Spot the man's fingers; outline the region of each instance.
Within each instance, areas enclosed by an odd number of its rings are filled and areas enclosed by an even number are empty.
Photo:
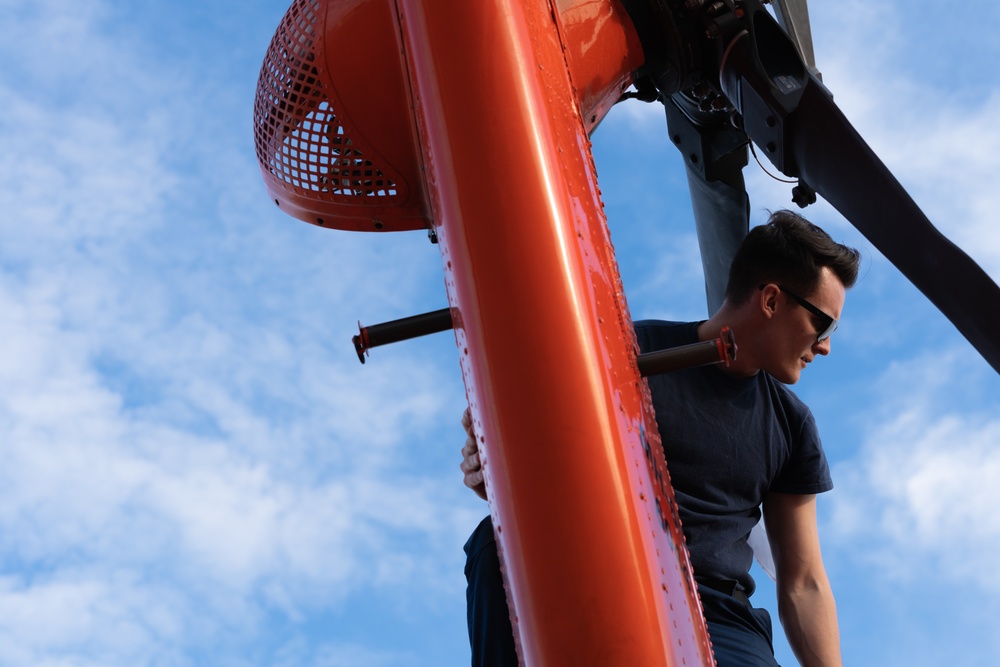
[[[466,442],[461,451],[463,459],[459,466],[463,473],[463,483],[483,499],[487,499],[484,475],[481,462],[471,414],[471,409],[467,407],[464,411],[461,420],[462,425],[468,436]]]
[[[484,486],[484,476],[482,470],[479,471],[466,473],[462,480],[467,487],[477,491]]]
[[[474,453],[478,453],[478,444],[474,436],[469,435],[461,451],[463,456],[464,457]]]
[[[478,453],[472,453],[464,456],[459,468],[467,475],[476,472],[481,471],[482,468],[480,458]]]
[[[471,411],[467,407],[463,413],[461,421],[462,425],[466,432],[470,437],[474,437],[475,435],[471,415]]]

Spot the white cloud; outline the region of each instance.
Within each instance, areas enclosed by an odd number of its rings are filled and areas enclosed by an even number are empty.
[[[704,276],[695,232],[681,233],[674,229],[669,233],[659,230],[651,232],[647,239],[650,248],[659,248],[648,267],[642,266],[638,276],[633,278],[628,294],[634,308],[632,315],[634,319],[652,318],[671,319],[682,321],[706,316]]]
[[[10,575],[7,603],[39,614],[61,597],[67,611],[83,605],[96,612],[63,615],[57,635],[18,633],[19,613],[0,626],[12,635],[11,650],[59,652],[91,642],[123,642],[126,635],[106,636],[134,614],[127,600],[154,596],[158,589],[177,585],[182,592],[160,613],[163,624],[184,626],[192,619],[213,627],[234,616],[260,594],[295,617],[296,609],[333,606],[358,589],[399,585],[416,576],[427,586],[443,586],[442,554],[461,542],[459,525],[472,523],[466,510],[445,505],[459,494],[439,492],[431,478],[409,472],[399,448],[404,436],[415,436],[441,415],[445,402],[420,391],[406,395],[436,372],[420,364],[366,369],[374,380],[361,379],[352,403],[338,398],[347,394],[335,367],[317,358],[333,377],[296,409],[292,420],[272,418],[268,406],[281,397],[243,395],[229,367],[240,358],[208,365],[211,376],[198,369],[199,355],[173,369],[152,368],[167,379],[165,392],[140,411],[126,410],[127,394],[108,390],[93,367],[85,337],[59,328],[55,308],[35,308],[51,316],[17,317],[27,306],[8,297],[3,335],[11,355],[3,357],[0,432],[5,456],[0,513],[3,553],[38,576]],[[206,434],[177,423],[177,405],[217,425]],[[268,365],[263,373],[304,375],[309,358]],[[234,630],[247,633],[262,607]],[[40,664],[32,656],[5,664]],[[250,384],[261,383],[258,373],[247,373]],[[129,653],[120,664],[136,664]],[[145,636],[135,629],[137,646]]]
[[[950,580],[971,583],[989,590],[1000,590],[990,573],[1000,542],[1000,521],[993,509],[1000,505],[1000,453],[995,446],[1000,440],[1000,421],[987,398],[982,408],[968,395],[990,389],[997,381],[981,384],[971,355],[946,354],[941,358],[926,357],[893,367],[881,381],[880,408],[870,414],[862,448],[857,458],[841,464],[837,470],[838,488],[833,497],[833,525],[835,538],[863,560],[871,559],[887,578]]]
[[[1000,95],[996,91],[970,96],[961,79],[949,76],[944,84],[910,63],[929,56],[920,40],[933,32],[933,27],[917,23],[907,6],[892,3],[849,2],[818,9],[814,17],[819,65],[838,105],[939,230],[976,259],[995,280],[1000,280],[1000,231],[993,222],[1000,203],[1000,194],[992,184],[993,177],[1000,169],[1000,130],[995,122],[995,111]],[[935,49],[957,48],[966,41],[962,33],[942,32],[935,36]],[[980,72],[979,84],[989,85],[989,63],[965,62],[965,75]],[[972,13],[996,12],[993,4],[983,2],[981,10]]]
[[[187,664],[178,649],[185,637],[201,631],[179,603],[179,597],[171,587],[152,587],[135,580],[134,575],[120,572],[106,577],[94,578],[85,571],[73,570],[63,575],[35,581],[28,585],[9,577],[0,581],[0,612],[4,621],[0,624],[0,661],[7,665],[56,665],[93,666],[113,664]]]
[[[437,308],[445,302],[436,250],[421,239],[337,234],[285,219],[269,206],[249,150],[250,130],[222,114],[200,129],[214,134],[199,148],[190,106],[233,92],[218,82],[187,79],[169,62],[156,61],[132,39],[123,38],[104,2],[76,3],[71,15],[54,5],[17,6],[13,25],[2,18],[5,55],[26,48],[40,31],[47,42],[1,74],[3,151],[0,155],[0,312],[0,446],[5,460],[0,472],[0,663],[7,665],[187,665],[214,646],[239,646],[210,664],[243,664],[235,655],[267,654],[268,619],[309,625],[317,611],[334,609],[353,596],[402,587],[396,598],[459,596],[459,547],[476,514],[461,488],[457,470],[461,392],[457,365],[385,353],[362,369],[349,344],[356,320],[409,315],[429,300]],[[453,461],[446,471],[417,465],[437,423],[454,424]],[[398,664],[376,651],[344,648],[324,658],[316,648],[306,652],[314,664],[342,664],[352,656],[365,656],[365,664]]]
[[[662,105],[658,102],[646,103],[635,100],[628,100],[614,105],[595,132],[595,136],[600,136],[610,131],[617,132],[625,132],[633,136],[638,135],[651,136],[661,132],[666,136],[666,119]],[[613,130],[608,129],[613,126]]]
[[[225,58],[246,45],[220,44],[215,33],[194,36],[209,51],[162,58],[151,35],[116,20],[124,4],[49,1],[6,3],[0,10],[0,53],[10,65],[1,72],[0,255],[0,437],[0,663],[7,665],[368,665],[429,664],[395,643],[350,637],[350,616],[378,613],[377,636],[392,616],[423,617],[450,599],[462,604],[459,545],[484,508],[462,489],[457,469],[461,396],[458,366],[447,342],[423,357],[420,345],[375,351],[364,369],[355,362],[349,341],[356,320],[382,321],[445,305],[437,251],[421,238],[325,232],[284,217],[268,203],[254,163],[248,122],[256,66]],[[944,518],[923,496],[928,487],[958,498],[962,476],[985,476],[995,465],[987,447],[998,426],[984,410],[976,420],[930,402],[923,412],[882,421],[855,473],[838,475],[841,498],[852,487],[859,497],[839,510],[911,530],[884,531],[877,553],[888,560],[902,548],[918,549],[943,563],[949,554],[933,540],[939,530],[972,554],[996,547],[995,526],[976,524],[961,537],[949,523],[973,525],[973,510]],[[632,102],[597,131],[632,135],[601,184],[618,171],[622,206],[613,226],[617,241],[644,244],[656,259],[638,261],[636,302],[702,303],[693,233],[658,232],[656,216],[689,217],[681,168],[639,180],[634,171],[652,168],[649,154],[672,152],[660,107]],[[991,135],[985,103],[971,117],[952,104],[937,119],[954,128],[931,141],[955,165],[941,189],[956,188],[963,160],[986,174],[991,167]],[[837,93],[845,105],[867,103],[874,117],[889,102],[858,86]],[[967,207],[983,221],[993,202],[985,193]],[[934,164],[914,161],[914,177],[934,180]],[[872,536],[866,527],[844,521],[841,536]],[[966,458],[936,456],[942,438]],[[898,483],[885,486],[879,476],[897,468]],[[205,70],[233,73],[234,79],[213,79]],[[304,637],[319,624],[328,638]],[[986,489],[975,504],[997,502]],[[369,608],[375,596],[392,600]],[[460,627],[455,650],[465,649]]]

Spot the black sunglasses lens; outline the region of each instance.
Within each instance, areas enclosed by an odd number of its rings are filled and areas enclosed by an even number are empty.
[[[822,311],[810,302],[803,298],[779,285],[778,287],[787,294],[801,306],[814,315],[817,319],[818,324],[816,328],[818,333],[817,342],[822,342],[831,336],[838,327],[839,321],[834,319]]]

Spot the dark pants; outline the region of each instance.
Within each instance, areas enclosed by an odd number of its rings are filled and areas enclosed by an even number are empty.
[[[518,664],[507,602],[491,518],[487,516],[474,531],[464,547],[467,558],[465,573],[467,580],[467,612],[469,636],[472,653],[472,666],[477,667],[517,667]]]
[[[753,607],[728,594],[703,586],[698,586],[716,661],[719,667],[777,667],[772,640],[772,623],[767,609]]]
[[[467,615],[473,667],[516,667],[518,663],[491,518],[487,516],[479,525],[466,543]],[[777,667],[773,653],[771,619],[767,610],[755,608],[724,593],[700,585],[699,589],[718,667]]]

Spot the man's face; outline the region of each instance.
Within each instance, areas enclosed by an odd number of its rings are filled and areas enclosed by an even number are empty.
[[[830,353],[832,339],[818,340],[818,336],[826,327],[828,320],[812,312],[789,293],[779,291],[775,297],[772,330],[774,344],[764,369],[781,382],[791,384],[797,382],[803,369],[819,355],[826,355]],[[818,287],[810,294],[797,295],[833,319],[839,320],[844,306],[846,290],[833,271],[825,267],[821,271]]]

